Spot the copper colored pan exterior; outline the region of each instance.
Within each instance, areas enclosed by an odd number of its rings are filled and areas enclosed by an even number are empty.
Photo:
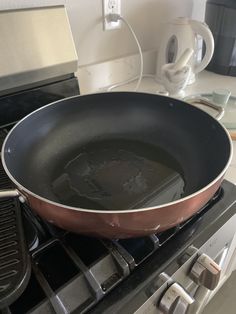
[[[137,237],[160,232],[166,230],[179,224],[186,220],[193,215],[206,204],[219,188],[223,178],[223,176],[212,185],[203,191],[187,199],[168,206],[162,206],[152,209],[127,212],[111,213],[91,212],[79,210],[74,210],[61,206],[54,205],[40,199],[29,194],[25,193],[29,204],[41,217],[54,224],[64,229],[77,233],[98,237],[109,238],[113,239],[118,238],[122,238]]]
[[[121,92],[79,96],[53,103],[39,109],[22,119],[8,134],[2,147],[2,164],[7,174],[18,190],[6,191],[0,191],[0,197],[19,196],[21,201],[25,196],[26,202],[44,219],[64,229],[81,234],[106,238],[121,238],[138,237],[161,232],[182,223],[200,210],[212,197],[219,188],[232,157],[232,143],[228,133],[221,124],[204,112],[178,100],[166,97],[141,93],[125,93]],[[117,209],[99,210],[94,206],[81,208],[63,205],[53,196],[52,185],[56,176],[61,174],[61,169],[77,156],[77,150],[86,143],[94,141],[99,143],[104,137],[110,139],[131,139],[170,150],[171,156],[176,156],[183,171],[186,184],[186,197],[158,206],[135,209],[129,209],[121,210]]]

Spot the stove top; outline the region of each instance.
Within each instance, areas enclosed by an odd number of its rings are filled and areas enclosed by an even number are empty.
[[[16,200],[6,200],[0,203],[0,219],[9,201],[16,211],[21,210],[22,214],[23,226],[21,231],[25,236],[29,253],[25,252],[30,258],[30,262],[24,257],[23,267],[25,284],[16,295],[12,302],[8,301],[7,313],[111,313],[132,313],[145,301],[143,295],[140,299],[139,294],[143,293],[143,289],[147,289],[146,298],[152,294],[153,287],[150,291],[150,284],[155,277],[168,267],[171,260],[175,260],[188,246],[196,241],[204,242],[214,230],[220,222],[223,223],[225,214],[230,212],[235,199],[235,189],[233,185],[224,180],[222,186],[208,204],[189,220],[178,226],[164,232],[141,238],[116,240],[112,241],[86,237],[70,233],[60,229],[44,221],[39,217],[25,204],[21,204]],[[0,165],[0,188],[10,188],[11,183]],[[9,127],[1,127],[0,132],[0,145],[14,122],[13,120]],[[17,106],[15,106],[15,115],[10,116],[15,120],[18,116]],[[177,269],[180,265],[172,263],[171,267]],[[21,101],[25,96],[21,94],[17,99]],[[39,99],[33,102],[37,105]],[[26,100],[30,97],[26,94]],[[46,96],[45,101],[49,101]]]
[[[22,276],[21,285],[14,287],[14,297],[1,298],[0,290],[0,305],[8,313],[131,313],[135,312],[155,291],[156,279],[163,271],[169,269],[169,275],[179,268],[178,258],[191,244],[198,248],[236,212],[235,203],[236,188],[230,183],[225,180],[213,198],[190,219],[182,224],[164,232],[145,237],[133,239],[109,240],[91,238],[66,232],[44,221],[39,217],[25,204],[20,204],[17,199],[0,201],[0,283],[2,270],[1,258],[7,256],[6,252],[17,253],[9,246],[7,251],[1,253],[1,225],[4,221],[4,214],[8,214],[9,205],[14,216],[20,249],[17,258],[10,256],[10,263],[3,266],[6,268],[11,266],[13,271]],[[14,122],[28,113],[53,99],[59,99],[79,93],[77,82],[75,78],[71,77],[59,82],[28,91],[23,91],[16,94],[0,97],[0,111],[3,110],[0,120],[0,146]],[[8,188],[13,186],[0,164],[0,189]],[[18,261],[16,266],[11,264],[12,260]]]
[[[217,224],[222,223],[230,213],[235,200],[235,187],[225,180],[221,188],[205,207],[189,220],[183,224],[159,234],[133,239],[114,240],[114,241],[91,238],[66,232],[42,220],[26,204],[20,205],[23,215],[23,227],[31,260],[31,277],[23,293],[8,308],[8,313],[112,313],[133,313],[137,307],[143,303],[144,299],[138,297],[140,292],[147,288],[146,299],[153,293],[148,287],[154,278],[164,270],[166,270],[171,260],[175,260],[190,244],[203,243],[217,227]],[[0,187],[9,187],[10,181],[1,168]],[[7,130],[2,128],[1,133],[2,138],[6,135]],[[180,264],[172,262],[172,267],[178,268]],[[0,213],[2,208],[0,203]]]

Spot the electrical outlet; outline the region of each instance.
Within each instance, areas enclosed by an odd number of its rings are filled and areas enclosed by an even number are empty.
[[[116,21],[118,22],[110,21],[106,18],[109,14],[119,14],[120,16],[121,10],[121,0],[103,0],[103,29],[106,30],[110,30],[117,29],[121,27],[121,22],[120,20]]]

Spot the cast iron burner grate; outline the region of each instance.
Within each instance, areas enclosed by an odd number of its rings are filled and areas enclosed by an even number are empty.
[[[31,216],[27,223],[34,224],[34,227],[38,234],[39,244],[37,248],[32,250],[32,274],[29,285],[32,289],[27,288],[20,298],[9,307],[9,313],[13,314],[25,312],[34,313],[70,313],[75,311],[79,313],[85,313],[94,306],[126,278],[137,269],[142,266],[142,263],[146,260],[174,237],[187,227],[189,227],[188,237],[185,237],[186,241],[190,238],[197,229],[202,216],[196,215],[191,219],[183,224],[162,233],[141,238],[116,240],[103,240],[70,233],[54,227],[43,221],[31,211]],[[222,190],[219,190],[217,194],[202,210],[205,214],[222,196]],[[29,301],[29,295],[34,302]],[[25,208],[26,211],[31,209]]]
[[[16,198],[5,198],[0,200],[0,288],[0,308],[5,307],[15,301],[24,290],[28,282],[30,275],[30,262],[27,248],[25,244],[24,235],[21,218],[21,210],[19,202]],[[0,163],[0,190],[13,188],[11,182],[4,171]],[[1,145],[7,133],[7,130],[0,130],[0,145]]]
[[[193,216],[188,220],[177,226],[163,232],[146,237],[130,239],[121,239],[114,242],[117,247],[117,249],[125,258],[129,263],[132,270],[143,262],[150,256],[159,248],[166,244],[168,242],[179,232],[186,226],[189,224],[193,225],[195,227],[191,230],[191,234],[195,231],[198,225],[197,222],[201,219],[200,212],[206,212],[222,197],[223,193],[222,189],[220,188],[211,200]]]

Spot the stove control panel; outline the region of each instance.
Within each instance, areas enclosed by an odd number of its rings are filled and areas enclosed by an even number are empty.
[[[221,267],[211,258],[207,255],[205,254],[201,254],[197,259],[192,268],[191,267],[190,275],[191,279],[198,285],[203,286],[208,289],[210,290],[214,290],[217,286],[219,282],[221,273]]]
[[[226,220],[222,227],[216,230],[201,246],[194,242],[166,267],[164,272],[159,275],[149,286],[153,289],[144,290],[143,293],[148,292],[148,299],[136,310],[135,314],[170,314],[182,314],[186,313],[197,314],[201,313],[206,305],[223,283],[231,274],[233,265],[236,263],[236,233],[235,229],[236,221],[236,213],[231,218]],[[234,207],[231,208],[235,211]]]
[[[194,300],[185,290],[181,285],[177,283],[173,283],[165,292],[158,304],[158,308],[160,309],[162,313],[167,314],[171,313],[175,313],[176,309],[181,310],[181,313],[184,313],[188,305],[193,304]]]

